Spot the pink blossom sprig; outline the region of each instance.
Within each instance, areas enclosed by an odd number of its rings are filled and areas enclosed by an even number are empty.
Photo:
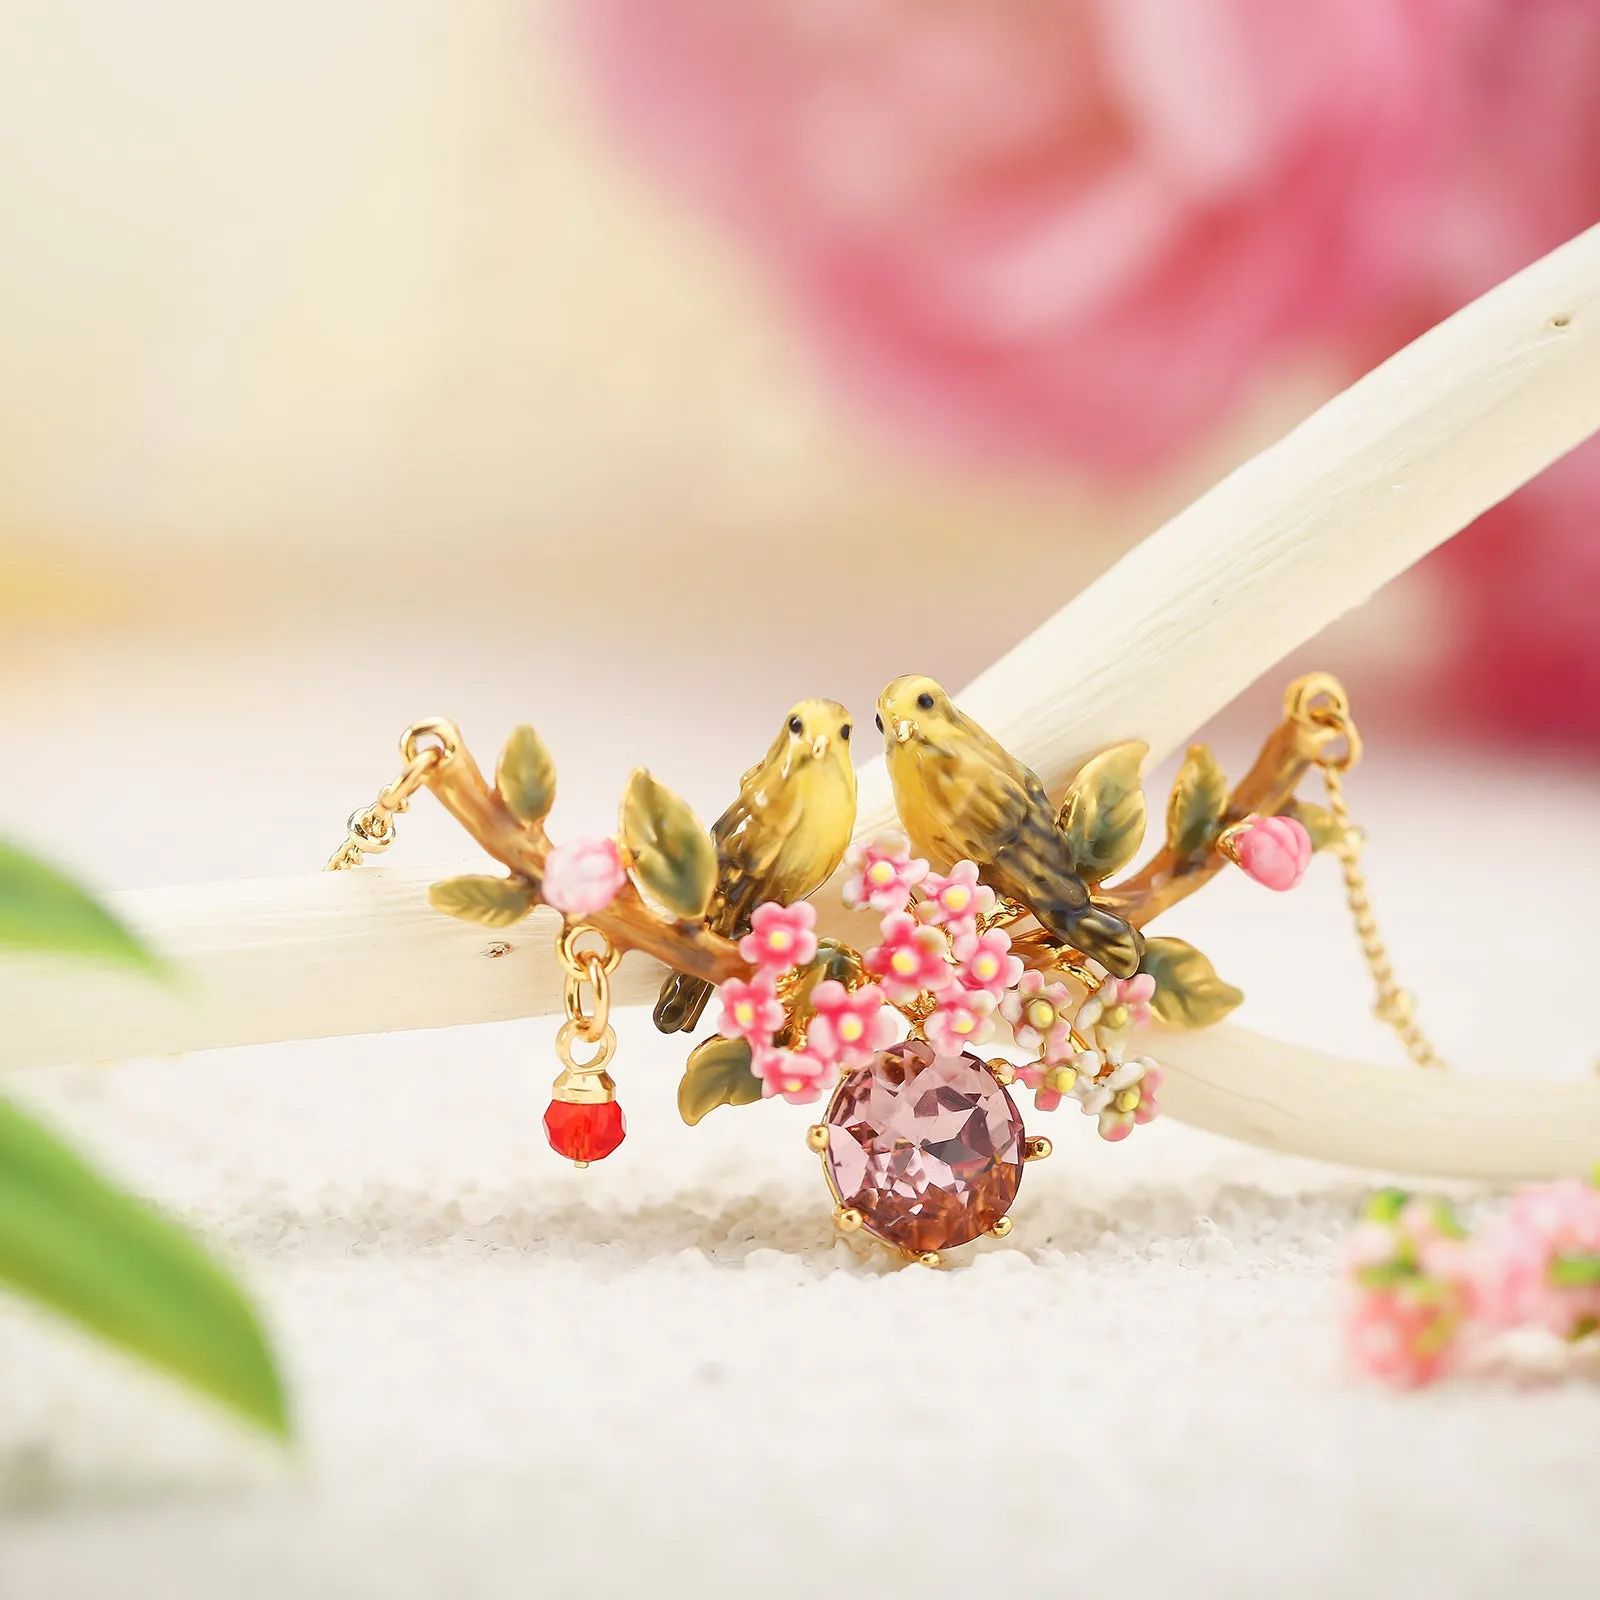
[[[1472,1302],[1471,1277],[1461,1245],[1467,1236],[1446,1202],[1413,1196],[1391,1188],[1371,1197],[1361,1223],[1347,1243],[1344,1270],[1346,1293],[1344,1332],[1353,1360],[1372,1376],[1403,1388],[1432,1382],[1457,1358],[1458,1340]]]
[[[1373,1197],[1346,1248],[1343,1272],[1346,1290],[1345,1335],[1353,1359],[1368,1374],[1401,1386],[1423,1385],[1460,1366],[1468,1353],[1493,1335],[1517,1328],[1537,1328],[1571,1342],[1600,1333],[1600,1186],[1571,1178],[1520,1190],[1502,1215],[1470,1237],[1444,1201],[1388,1189]]]

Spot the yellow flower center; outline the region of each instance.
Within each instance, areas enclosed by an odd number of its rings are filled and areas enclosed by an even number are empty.
[[[902,950],[895,953],[891,959],[891,967],[898,975],[909,976],[917,970],[918,964],[916,955],[908,950]]]
[[[778,951],[786,951],[790,946],[793,940],[787,929],[776,929],[771,932],[768,938],[769,948]]]
[[[852,1015],[842,1019],[838,1029],[840,1037],[849,1043],[858,1039],[863,1035],[864,1027],[860,1019]]]
[[[984,953],[974,963],[974,972],[980,979],[987,980],[994,978],[999,970],[998,959],[991,954]]]
[[[956,1033],[963,1034],[971,1032],[974,1026],[974,1018],[966,1014],[960,1014],[952,1020],[952,1028]]]
[[[1126,1026],[1129,1020],[1129,1011],[1127,1006],[1122,1003],[1108,1009],[1104,1014],[1102,1022],[1105,1027],[1113,1031],[1119,1030]]]
[[[948,909],[957,913],[964,911],[970,902],[971,896],[968,890],[961,886],[954,886],[946,890],[944,897],[945,903]]]
[[[1026,1014],[1027,1023],[1038,1031],[1044,1031],[1051,1027],[1055,1020],[1055,1008],[1051,1002],[1044,1000],[1034,1000],[1029,1004]]]
[[[868,873],[868,877],[874,884],[885,885],[892,881],[895,875],[895,869],[891,863],[879,860],[872,865]]]
[[[735,1007],[735,1019],[742,1026],[748,1026],[753,1023],[755,1014],[753,1005],[747,1001],[738,1003]]]

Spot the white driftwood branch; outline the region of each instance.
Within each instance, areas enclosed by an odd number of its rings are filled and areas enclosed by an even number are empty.
[[[959,694],[965,707],[1054,786],[1088,753],[1123,738],[1144,737],[1158,760],[1279,659],[1600,428],[1600,227],[1569,243],[1426,334],[1203,496]],[[0,960],[0,1067],[131,1056],[276,1040],[425,1027],[551,1012],[560,1002],[548,911],[497,936],[431,912],[424,888],[444,872],[369,868],[354,872],[158,891],[119,897],[119,908],[184,968],[184,986],[160,991],[130,978],[16,958]],[[1163,1101],[1170,1114],[1254,1143],[1361,1164],[1495,1178],[1583,1171],[1600,1150],[1600,1084],[1551,1087],[1551,1115],[1505,1126],[1495,1097],[1469,1080],[1334,1061],[1229,1028],[1161,1041],[1176,1070]],[[893,816],[881,759],[862,770],[862,831]],[[616,976],[618,1004],[648,1000],[661,971],[634,956]]]

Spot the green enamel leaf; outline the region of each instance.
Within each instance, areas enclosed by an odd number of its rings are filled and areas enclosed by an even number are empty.
[[[751,1071],[752,1053],[748,1041],[715,1036],[702,1042],[691,1052],[678,1093],[678,1107],[683,1121],[692,1127],[717,1106],[750,1104],[763,1098],[763,1081]]]
[[[1175,856],[1186,859],[1200,855],[1210,849],[1220,831],[1228,797],[1227,781],[1209,746],[1197,743],[1191,746],[1177,776],[1169,801],[1167,816],[1167,847]]]
[[[105,959],[155,971],[162,967],[161,960],[118,919],[82,887],[45,864],[8,845],[0,844],[0,948],[42,951]]]
[[[1320,851],[1337,846],[1342,836],[1342,830],[1331,812],[1326,808],[1294,799],[1284,806],[1280,814],[1300,821],[1307,830],[1314,850]]]
[[[634,771],[625,789],[620,808],[620,838],[631,859],[631,871],[637,883],[652,900],[679,918],[695,920],[703,918],[715,886],[717,867],[716,850],[708,834],[687,804],[641,768]]]
[[[556,793],[556,771],[550,755],[534,729],[528,725],[519,725],[512,733],[501,755],[496,772],[496,786],[507,806],[518,819],[526,823],[541,823],[551,810]]]
[[[255,1313],[238,1287],[189,1234],[102,1178],[52,1134],[8,1103],[0,1101],[0,1282],[209,1395],[280,1437],[290,1431],[282,1383]]]
[[[1151,1003],[1156,1015],[1169,1026],[1189,1028],[1206,1027],[1222,1019],[1242,1002],[1242,992],[1218,978],[1208,958],[1187,942],[1173,938],[1154,938],[1147,940],[1140,970],[1155,978],[1156,988]]]
[[[475,875],[466,875],[434,884],[429,890],[429,899],[434,908],[460,919],[491,928],[503,928],[511,925],[530,913],[533,904],[528,888],[518,879]]]
[[[1098,883],[1127,865],[1139,848],[1145,827],[1146,803],[1140,780],[1141,763],[1149,748],[1143,741],[1132,741],[1109,748],[1086,763],[1074,779],[1061,810],[1059,823],[1068,841],[1078,873],[1089,883]]]

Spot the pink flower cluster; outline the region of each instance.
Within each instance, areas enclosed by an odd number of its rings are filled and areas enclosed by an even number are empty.
[[[774,1037],[785,1024],[786,1013],[777,991],[780,980],[816,957],[815,908],[804,902],[788,907],[769,902],[755,909],[750,932],[740,943],[740,954],[757,968],[752,979],[728,979],[716,991],[721,1008],[717,1031],[726,1038],[746,1040],[751,1046],[751,1071],[762,1080],[766,1097],[780,1096],[794,1104],[813,1103],[833,1084],[841,1068],[859,1067],[894,1039],[894,1017],[886,1010],[883,991],[873,983],[852,991],[831,978],[817,984],[809,997],[812,1009],[803,1049],[776,1048]]]
[[[880,927],[880,943],[866,952],[862,961],[892,1002],[909,1006],[926,994],[935,997],[934,1009],[923,1022],[924,1034],[938,1052],[957,1054],[989,1037],[997,1007],[1024,976],[1022,961],[1011,952],[1010,936],[1002,929],[980,930],[979,919],[995,910],[995,891],[978,882],[978,867],[971,861],[957,862],[945,876],[930,872],[926,862],[911,859],[905,839],[888,834],[856,848],[845,893],[849,905],[885,910]],[[913,903],[913,891],[920,886],[921,894]]]
[[[1405,1387],[1426,1384],[1453,1368],[1477,1343],[1498,1332],[1533,1326],[1570,1341],[1600,1332],[1600,1187],[1573,1179],[1523,1189],[1500,1218],[1470,1238],[1444,1201],[1388,1190],[1374,1197],[1345,1251],[1346,1339],[1354,1360],[1373,1376]]]

